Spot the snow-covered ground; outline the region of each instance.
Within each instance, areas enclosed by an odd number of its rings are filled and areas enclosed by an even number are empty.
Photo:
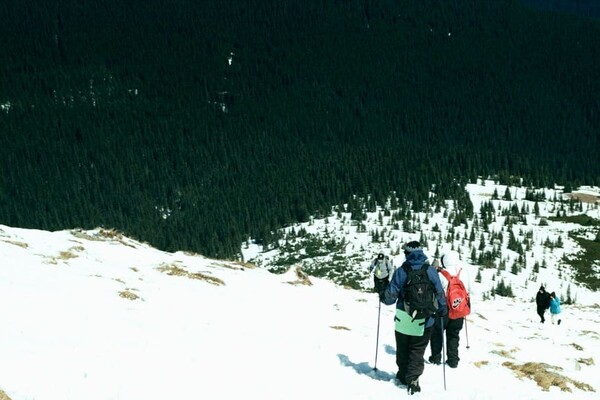
[[[399,398],[406,395],[405,389],[395,384],[393,307],[381,306],[380,338],[376,338],[379,304],[375,294],[342,288],[328,281],[310,277],[311,285],[303,284],[293,268],[281,276],[238,263],[212,260],[194,254],[162,252],[110,231],[72,231],[48,232],[0,226],[0,399],[27,400],[275,399],[337,398],[351,400]],[[563,306],[562,325],[539,324],[533,302],[499,297],[485,302],[475,297],[472,314],[461,338],[460,363],[458,370],[427,364],[421,380],[423,391],[412,398],[514,399],[596,399],[600,372],[600,293],[588,293],[585,305]],[[551,385],[547,391],[530,378],[515,371],[532,362],[542,384],[564,385],[568,392]]]

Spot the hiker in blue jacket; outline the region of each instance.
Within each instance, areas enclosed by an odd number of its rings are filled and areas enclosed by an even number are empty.
[[[550,305],[551,323],[554,324],[556,319],[558,315],[561,311],[560,304],[560,300],[558,296],[557,296],[555,292],[550,293]],[[558,319],[556,324],[560,325],[562,319]]]
[[[433,285],[430,290],[435,299],[431,299],[433,307],[437,307],[438,316],[447,314],[446,301],[441,281],[435,268],[428,264],[427,256],[423,252],[421,245],[418,241],[410,241],[403,248],[406,259],[402,267],[396,269],[389,284],[386,289],[380,292],[380,299],[384,304],[389,305],[396,303],[396,327],[395,331],[396,347],[396,362],[398,369],[396,376],[401,384],[407,385],[408,395],[421,391],[418,379],[424,370],[424,354],[429,342],[434,322],[435,314],[419,320],[411,317],[405,304],[405,285],[408,275],[404,268],[410,268],[415,271],[420,270],[423,265],[426,269],[427,277]]]

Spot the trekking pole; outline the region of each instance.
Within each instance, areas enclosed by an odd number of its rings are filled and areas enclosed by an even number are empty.
[[[466,348],[468,349],[470,348],[469,343],[468,335],[467,322],[467,317],[464,318],[465,326],[466,342]]]
[[[381,305],[381,301],[379,301],[378,319],[377,324],[377,337],[376,342],[375,361],[373,370],[376,371],[377,371],[377,366],[376,368],[377,363],[378,347],[379,336],[380,318]]]
[[[446,352],[444,342],[444,325],[443,316],[440,316],[441,329],[442,341],[442,354],[443,374],[444,390],[446,390],[446,382],[445,363],[445,354]]]

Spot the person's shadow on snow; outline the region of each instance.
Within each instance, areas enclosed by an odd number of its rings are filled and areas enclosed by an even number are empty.
[[[347,356],[342,354],[338,354],[341,365],[353,368],[358,374],[365,375],[373,379],[381,381],[390,381],[395,379],[395,374],[391,374],[387,372],[376,369],[371,366],[367,362],[355,363],[350,360]],[[390,350],[386,349],[386,353]]]
[[[391,355],[395,355],[396,353],[396,349],[392,346],[388,345],[384,345],[384,349],[387,354]]]

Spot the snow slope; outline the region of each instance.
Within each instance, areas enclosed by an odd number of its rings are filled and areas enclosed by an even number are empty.
[[[292,268],[282,276],[235,262],[222,262],[187,253],[166,253],[108,230],[47,232],[0,226],[0,318],[0,391],[0,399],[27,400],[270,399],[343,398],[349,400],[396,398],[406,395],[405,389],[395,384],[393,307],[381,306],[380,336],[376,338],[379,307],[375,294],[342,288],[329,281],[309,277],[310,286]],[[507,399],[595,399],[600,356],[599,294],[591,294],[586,305],[563,307],[561,326],[538,323],[533,303],[502,298],[473,302],[474,310],[461,339],[461,362],[457,370],[427,364],[421,380],[423,391],[412,398]],[[530,362],[542,363],[537,370],[556,373],[556,385],[570,379],[592,387],[566,383],[567,393],[552,385],[547,392],[530,378],[518,376],[507,363],[518,365]],[[374,371],[376,353],[378,371]]]

